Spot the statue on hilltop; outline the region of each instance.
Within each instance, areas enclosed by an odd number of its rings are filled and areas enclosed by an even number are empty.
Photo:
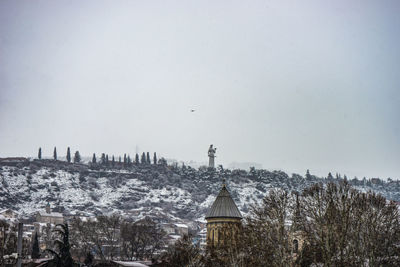
[[[215,168],[215,162],[214,162],[216,150],[218,148],[214,148],[213,145],[214,144],[211,144],[208,151],[209,163],[209,168]]]

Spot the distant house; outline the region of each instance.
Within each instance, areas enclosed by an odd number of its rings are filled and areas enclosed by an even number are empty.
[[[155,226],[156,224],[155,222],[148,217],[146,217],[144,218],[139,220],[135,222],[136,225],[143,226]]]
[[[184,235],[188,235],[188,226],[185,224],[180,224],[176,223],[178,224],[174,224],[175,228],[175,232],[181,236],[183,237]]]
[[[176,223],[165,223],[161,225],[161,229],[168,235],[178,235],[182,237],[185,235],[188,235],[188,227],[186,224]]]
[[[4,210],[0,210],[0,215],[1,215],[7,219],[15,219],[17,218],[19,214],[16,212],[10,209],[2,209]]]
[[[174,224],[168,223],[164,223],[161,225],[161,229],[168,235],[171,234],[175,234],[175,229]]]
[[[167,234],[165,238],[165,240],[168,245],[172,245],[176,243],[177,240],[181,239],[184,235],[188,235],[188,228],[189,228],[186,224],[178,223],[164,223],[161,225],[161,229]]]
[[[36,215],[36,221],[40,223],[61,224],[64,223],[64,218],[62,214],[60,213],[55,212],[51,212],[50,206],[49,202],[46,206],[46,210],[44,211],[38,211]]]

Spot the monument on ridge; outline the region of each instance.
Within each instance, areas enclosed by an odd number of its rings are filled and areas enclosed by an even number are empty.
[[[209,163],[209,168],[215,168],[215,164],[214,160],[215,158],[216,148],[213,147],[213,144],[211,144],[208,151]]]

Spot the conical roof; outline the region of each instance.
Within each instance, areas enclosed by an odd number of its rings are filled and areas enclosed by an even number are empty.
[[[211,218],[242,218],[241,214],[227,189],[226,188],[225,184],[223,184],[222,188],[213,204],[206,214],[205,219]]]

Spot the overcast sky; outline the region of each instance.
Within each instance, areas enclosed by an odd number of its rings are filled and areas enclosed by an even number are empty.
[[[257,162],[267,169],[279,169],[304,175],[307,168],[313,173],[326,176],[329,171],[360,177],[400,178],[400,1],[281,1],[13,1],[1,0],[0,5],[0,156],[36,156],[38,147],[42,147],[44,156],[51,156],[53,147],[57,146],[60,158],[64,156],[67,145],[89,157],[93,152],[119,155],[145,151],[180,160],[207,161],[208,145],[213,144],[218,148],[216,163],[227,165],[231,162]]]

